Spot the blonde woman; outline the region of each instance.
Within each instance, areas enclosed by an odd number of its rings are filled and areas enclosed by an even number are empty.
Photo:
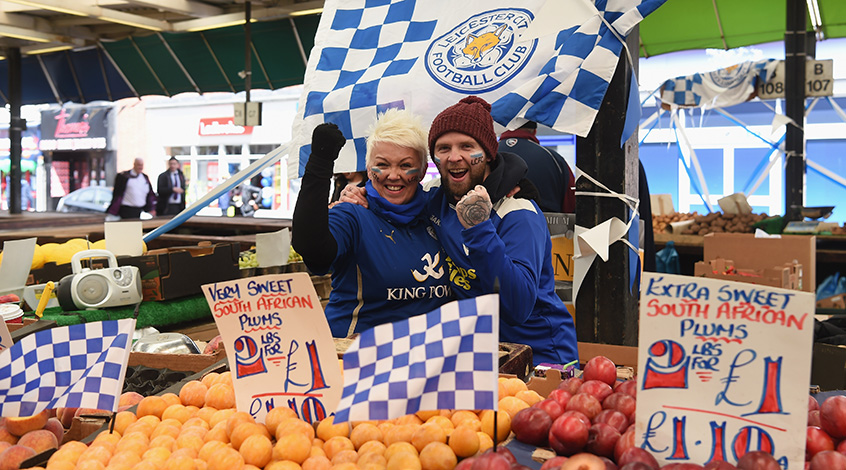
[[[332,273],[332,290],[325,312],[334,337],[345,337],[380,324],[391,322],[428,312],[451,300],[445,256],[426,219],[424,210],[427,200],[420,183],[426,171],[428,149],[427,134],[418,117],[405,110],[392,109],[379,116],[367,142],[366,164],[367,170],[366,196],[369,208],[351,204],[340,204],[328,210],[327,204],[334,164],[346,140],[335,124],[320,124],[313,132],[311,154],[306,167],[293,217],[292,244],[313,274]]]

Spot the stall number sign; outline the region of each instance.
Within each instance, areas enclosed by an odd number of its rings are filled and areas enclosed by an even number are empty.
[[[662,464],[687,462],[702,465],[717,459],[734,464],[746,453],[759,450],[771,452],[785,470],[804,469],[808,398],[814,321],[814,295],[810,293],[721,280],[644,272],[640,306],[638,378],[636,422],[637,445],[651,452]]]
[[[805,69],[806,74],[805,87],[805,96],[810,97],[833,96],[833,59],[826,60],[810,60],[806,62]],[[764,99],[784,98],[785,94],[785,64],[783,60],[778,62],[775,72],[768,82],[758,84],[757,91],[759,98]]]
[[[224,344],[233,380],[238,411],[247,411],[259,422],[263,422],[268,411],[275,407],[288,407],[306,422],[317,422],[335,411],[341,395],[343,384],[339,362],[330,329],[308,273],[294,273],[261,276],[203,285],[202,289],[209,305]]]

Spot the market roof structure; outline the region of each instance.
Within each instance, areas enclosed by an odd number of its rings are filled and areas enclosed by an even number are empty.
[[[236,92],[244,90],[244,27],[245,0],[0,0],[0,48],[20,47],[23,56],[23,104],[110,101],[132,96],[157,95],[171,96],[185,92]],[[669,0],[640,25],[641,55],[647,57],[679,50],[706,48],[731,48],[780,40],[784,37],[786,0]],[[302,83],[307,55],[311,48],[323,0],[253,0],[251,4],[252,32],[252,88],[275,89]],[[808,31],[815,31],[818,39],[846,37],[846,3],[841,0],[809,0]],[[0,104],[7,102],[8,78],[7,61],[0,61]]]

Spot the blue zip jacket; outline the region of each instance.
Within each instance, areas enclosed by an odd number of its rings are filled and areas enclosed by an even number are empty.
[[[422,214],[409,224],[391,222],[368,195],[370,210],[353,204],[340,204],[329,211],[329,230],[337,243],[337,253],[331,268],[332,291],[325,311],[333,336],[341,338],[383,324],[430,312],[451,300],[445,257],[440,245]]]
[[[494,206],[489,220],[465,230],[457,216],[453,205],[441,187],[430,191],[428,210],[431,222],[448,257],[449,273],[453,293],[458,299],[474,297],[495,292],[498,283],[500,298],[500,340],[532,346],[534,363],[564,364],[578,359],[577,339],[573,319],[556,293],[551,255],[551,242],[546,220],[535,202],[527,199],[517,199],[503,196],[515,185],[506,182],[510,177],[508,168],[516,155],[500,152],[495,162],[499,163],[483,183],[491,195]]]

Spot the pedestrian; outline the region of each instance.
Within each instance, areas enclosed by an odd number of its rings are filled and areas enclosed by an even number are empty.
[[[184,210],[186,205],[185,196],[185,177],[181,169],[181,165],[177,158],[172,156],[168,161],[168,169],[160,174],[157,181],[157,199],[156,210],[158,215],[175,215]]]
[[[517,129],[512,131],[506,131],[501,134],[498,147],[498,152],[510,152],[516,154],[526,162],[528,169],[526,177],[534,184],[539,194],[537,202],[541,210],[545,212],[552,212],[575,213],[575,180],[572,171],[564,158],[554,150],[541,146],[537,136],[537,124],[533,121],[528,121]]]
[[[133,163],[133,168],[119,173],[115,177],[112,200],[107,211],[108,214],[118,216],[122,219],[140,219],[141,213],[145,211],[154,215],[155,213],[156,196],[149,179],[143,172],[144,163],[142,158],[136,158]]]

